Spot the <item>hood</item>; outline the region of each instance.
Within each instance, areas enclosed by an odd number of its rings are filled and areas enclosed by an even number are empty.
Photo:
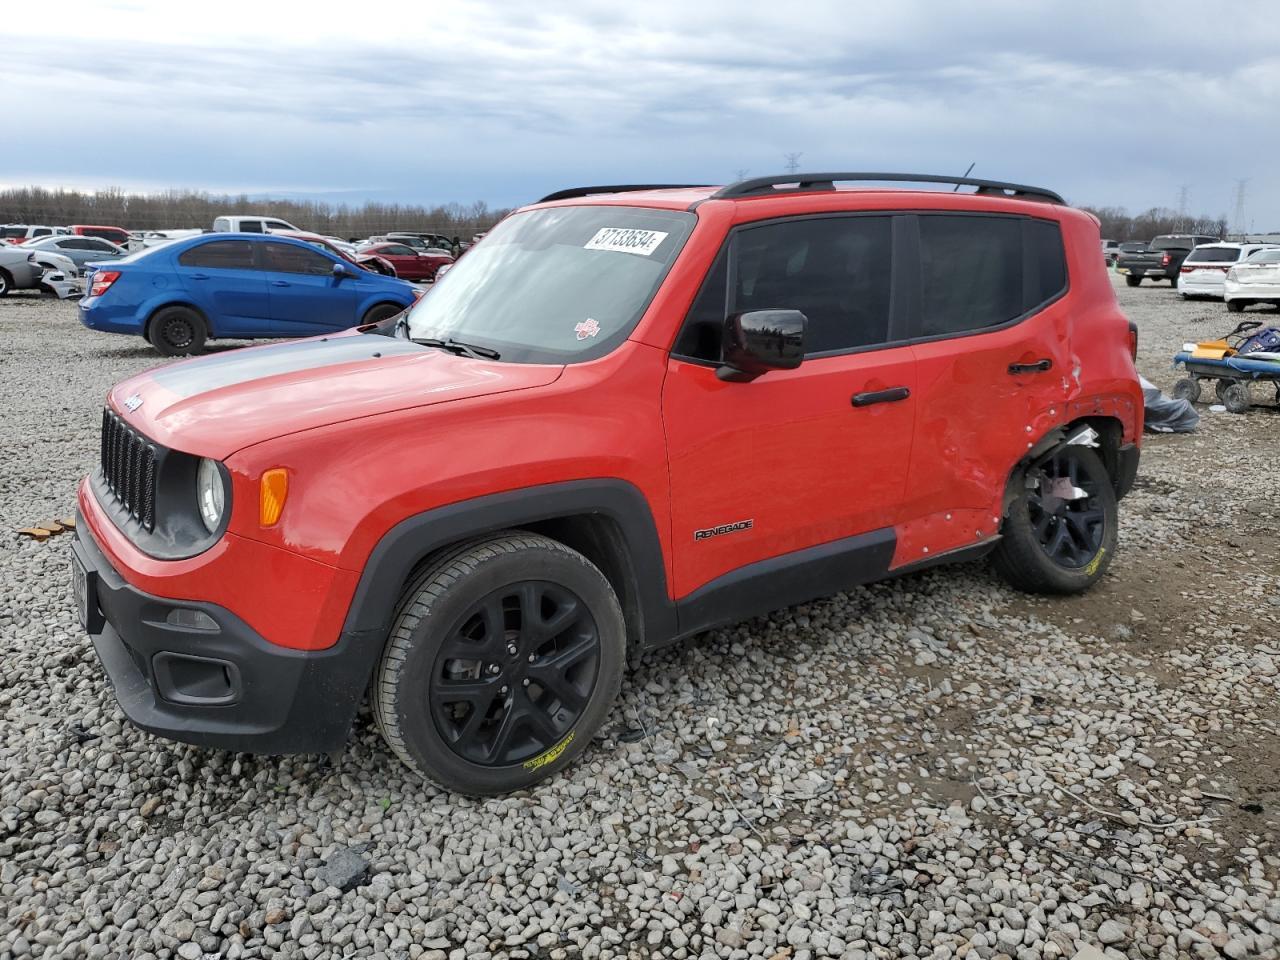
[[[136,429],[164,446],[221,460],[238,450],[261,441],[317,427],[394,411],[548,385],[560,376],[563,366],[501,363],[472,359],[385,336],[354,333],[238,350],[161,367],[117,384],[109,394],[110,405]]]

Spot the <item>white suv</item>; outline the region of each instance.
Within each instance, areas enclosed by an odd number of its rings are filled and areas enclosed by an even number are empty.
[[[1224,283],[1229,270],[1258,251],[1268,249],[1275,245],[1214,242],[1195,247],[1181,265],[1177,283],[1178,295],[1183,298],[1202,297],[1224,298]]]

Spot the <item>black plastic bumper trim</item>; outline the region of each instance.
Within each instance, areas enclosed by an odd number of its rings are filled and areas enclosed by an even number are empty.
[[[300,651],[270,643],[232,612],[215,604],[172,600],[148,594],[129,585],[109,563],[81,517],[71,547],[87,573],[90,602],[89,634],[124,714],[137,727],[166,738],[197,745],[262,754],[314,753],[336,751],[345,743],[379,651],[376,640],[366,634],[344,634],[333,647],[318,651]],[[178,703],[161,695],[160,689],[174,689],[164,675],[166,657],[160,656],[161,678],[156,675],[156,656],[166,654],[225,664],[231,694],[202,702],[199,697],[177,696]],[[200,610],[217,622],[219,631],[192,629],[165,623],[167,612],[176,607]]]

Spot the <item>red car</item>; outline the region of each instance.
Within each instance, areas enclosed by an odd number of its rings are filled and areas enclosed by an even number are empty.
[[[359,249],[360,253],[377,255],[392,264],[400,278],[410,280],[434,280],[436,273],[440,266],[454,262],[451,256],[421,252],[403,243],[387,241],[370,245]]]
[[[375,273],[394,277],[398,274],[390,261],[376,254],[363,252],[350,253],[345,249],[336,245],[327,237],[302,231],[271,231],[274,235],[290,237],[309,243],[349,262]]]
[[[1136,331],[1121,313],[1099,254],[1099,222],[1043,189],[987,181],[879,174],[788,174],[715,188],[592,188],[564,191],[511,215],[405,314],[339,334],[159,367],[114,387],[102,417],[102,467],[80,484],[72,577],[80,614],[127,717],[142,728],[183,742],[271,754],[338,750],[366,693],[387,746],[408,765],[454,790],[483,795],[519,789],[562,770],[589,746],[619,690],[628,653],[885,577],[984,554],[1017,589],[1077,593],[1098,582],[1115,556],[1119,504],[1136,474],[1144,406],[1135,367]],[[838,187],[843,181],[896,179],[975,186],[978,192]]]
[[[112,226],[90,225],[76,224],[69,227],[71,233],[77,235],[104,239],[126,248],[131,238],[129,232],[123,228]]]

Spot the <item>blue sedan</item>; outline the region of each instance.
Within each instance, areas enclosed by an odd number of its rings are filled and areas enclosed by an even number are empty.
[[[90,329],[145,336],[164,356],[200,353],[209,338],[277,338],[310,336],[386,319],[413,304],[422,291],[413,284],[366,270],[301,241],[272,235],[219,233],[197,236],[140,251],[122,259],[86,266],[86,293],[79,304],[81,322]]]

